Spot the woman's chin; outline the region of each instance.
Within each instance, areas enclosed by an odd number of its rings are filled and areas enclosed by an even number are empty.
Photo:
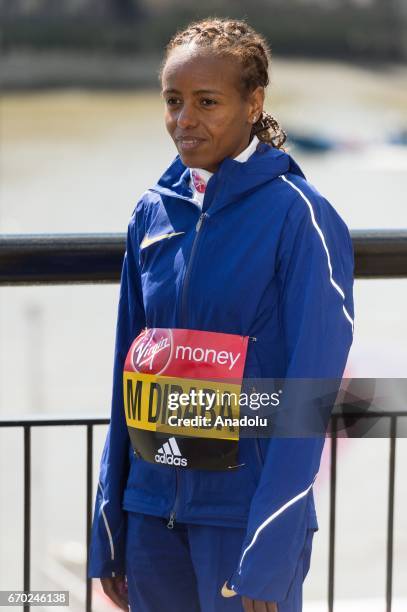
[[[179,152],[179,155],[181,160],[185,166],[193,168],[198,168],[210,171],[211,172],[215,172],[217,166],[216,162],[210,160],[206,157],[197,154],[195,155],[191,153]]]
[[[181,159],[185,166],[199,168],[203,168],[203,164],[205,164],[205,160],[201,156],[192,154],[193,153],[189,153],[181,152],[183,153],[179,153]]]

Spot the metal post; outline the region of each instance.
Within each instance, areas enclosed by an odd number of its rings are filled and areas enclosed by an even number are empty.
[[[24,565],[23,588],[26,593],[30,590],[30,544],[31,514],[31,427],[27,424],[24,428]],[[30,610],[30,605],[23,605],[25,612]]]
[[[391,419],[389,456],[389,475],[388,498],[388,512],[387,535],[386,577],[386,612],[391,612],[392,604],[392,585],[393,563],[393,543],[394,521],[394,508],[395,486],[395,463],[396,439],[397,417],[392,416]]]
[[[332,414],[331,452],[330,461],[330,513],[329,536],[329,560],[328,583],[328,612],[333,612],[334,606],[334,575],[335,549],[336,505],[336,489],[337,457],[337,417]]]
[[[87,529],[86,552],[86,612],[91,612],[92,608],[92,579],[88,577],[89,553],[89,549],[91,536],[92,520],[92,503],[93,481],[93,425],[87,425],[87,467],[86,490],[86,499]]]

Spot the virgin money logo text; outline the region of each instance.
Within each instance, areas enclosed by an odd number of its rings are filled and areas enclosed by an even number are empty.
[[[166,368],[170,360],[172,351],[172,336],[170,330],[158,330],[154,328],[146,331],[138,340],[133,347],[132,359],[132,363],[135,370],[141,373],[158,374],[162,373]]]

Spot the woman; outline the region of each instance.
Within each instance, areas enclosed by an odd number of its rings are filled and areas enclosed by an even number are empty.
[[[161,73],[166,126],[179,154],[155,185],[142,196],[130,220],[121,283],[115,355],[114,382],[111,421],[103,453],[92,534],[89,576],[100,577],[105,592],[119,607],[139,612],[186,611],[220,612],[228,610],[296,612],[302,609],[302,584],[309,566],[313,533],[318,529],[312,488],[319,466],[324,437],[272,437],[219,440],[172,436],[165,427],[158,432],[158,409],[143,426],[134,380],[147,380],[153,361],[164,358],[170,342],[183,337],[218,360],[213,378],[220,377],[230,354],[231,366],[243,355],[244,378],[342,378],[353,333],[353,251],[347,227],[332,207],[307,181],[294,160],[281,149],[285,136],[274,119],[262,110],[268,77],[269,50],[263,38],[242,21],[210,19],[190,25],[169,42]],[[215,351],[215,343],[230,342],[235,349]],[[177,365],[182,387],[190,374]],[[199,367],[195,379],[211,378]],[[163,362],[154,374],[162,373]]]

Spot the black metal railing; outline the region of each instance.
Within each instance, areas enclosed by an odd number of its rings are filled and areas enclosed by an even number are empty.
[[[386,569],[385,589],[386,595],[386,612],[391,612],[392,606],[393,571],[393,552],[395,484],[397,424],[399,418],[407,418],[407,412],[393,411],[384,412],[374,411],[368,413],[346,412],[350,418],[367,419],[384,418],[390,420],[389,443],[389,471],[387,505],[387,526]],[[331,439],[330,460],[329,542],[328,592],[328,612],[334,612],[335,561],[336,517],[337,467],[337,453],[338,421],[344,416],[340,414],[332,414],[330,424],[330,435]]]
[[[59,284],[64,283],[115,282],[119,280],[125,245],[125,234],[106,234],[70,234],[6,235],[0,236],[0,285],[46,283]],[[407,277],[407,230],[357,230],[351,232],[355,255],[355,278],[392,278]]]
[[[86,574],[86,591],[85,606],[86,612],[92,612],[92,580],[87,577],[88,569],[89,547],[91,533],[93,502],[93,426],[106,425],[110,422],[108,418],[82,417],[83,418],[41,419],[12,419],[0,420],[0,427],[21,427],[24,431],[24,542],[23,585],[24,591],[30,591],[31,546],[30,548],[31,532],[31,427],[80,426],[87,428],[86,459],[86,546],[87,553]],[[397,424],[398,418],[407,418],[407,413],[399,412],[346,412],[347,418],[358,419],[376,418],[390,419],[388,500],[387,507],[387,541],[385,586],[386,590],[386,612],[391,612],[392,604],[394,515]],[[327,591],[328,607],[329,612],[334,612],[336,518],[337,474],[337,454],[338,420],[344,416],[338,413],[332,415],[329,431],[331,440],[330,459],[330,481],[328,579]],[[24,610],[29,610],[30,606],[24,606]]]
[[[51,418],[39,419],[10,419],[0,420],[0,428],[7,427],[23,427],[24,435],[24,526],[23,546],[24,550],[23,561],[23,591],[30,591],[31,545],[31,428],[36,427],[63,426],[77,426],[86,427],[87,431],[86,454],[86,537],[87,541],[86,586],[86,612],[92,612],[92,584],[91,579],[87,578],[88,568],[89,547],[92,521],[93,495],[93,428],[98,425],[106,425],[110,422],[108,418],[83,417],[83,418]],[[29,610],[30,606],[26,605],[23,610]]]

